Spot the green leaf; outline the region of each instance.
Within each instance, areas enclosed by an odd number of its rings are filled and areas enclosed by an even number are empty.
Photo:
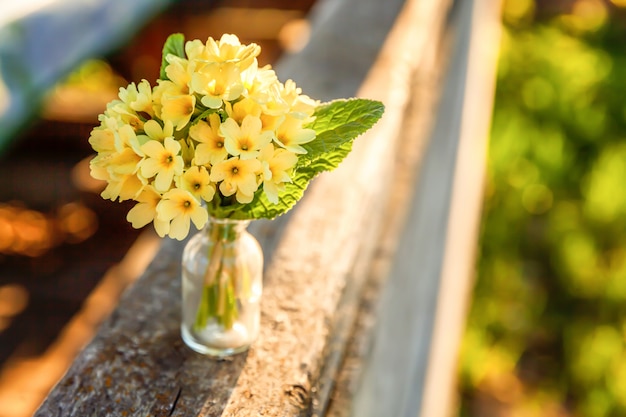
[[[333,170],[351,151],[353,140],[370,128],[379,120],[383,113],[384,107],[382,103],[376,101],[363,99],[349,99],[347,100],[338,100],[320,105],[315,112],[315,121],[308,126],[316,131],[316,138],[311,142],[303,146],[307,149],[307,154],[299,156],[299,160],[292,178],[292,183],[287,183],[283,192],[279,194],[279,200],[277,204],[270,203],[261,187],[252,202],[245,204],[236,203],[231,205],[223,206],[215,205],[209,208],[210,214],[216,217],[226,217],[236,219],[253,219],[264,218],[271,219],[283,214],[293,207],[302,197],[311,180],[321,172]]]
[[[333,155],[334,151],[342,148],[345,143],[350,142],[373,126],[380,118],[384,111],[384,106],[381,102],[367,99],[358,99],[354,98],[337,100],[320,105],[314,113],[315,121],[306,127],[316,131],[316,139],[302,146],[307,150],[307,154],[301,156],[300,160],[303,165],[319,158],[332,159],[338,164],[345,156]]]
[[[177,56],[181,58],[185,58],[185,54],[184,45],[185,39],[183,34],[179,33],[175,33],[170,35],[167,39],[164,45],[162,53],[162,61],[160,71],[160,79],[164,80],[168,80],[167,73],[166,75],[165,68],[167,67],[168,63],[166,59],[169,54]]]

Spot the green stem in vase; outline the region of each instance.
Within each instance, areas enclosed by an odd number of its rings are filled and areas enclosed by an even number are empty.
[[[236,249],[237,229],[238,225],[234,224],[216,222],[210,226],[209,236],[211,241],[208,247],[208,263],[203,283],[203,287],[195,321],[194,328],[199,331],[207,326],[212,319],[227,330],[232,328],[239,315],[237,302],[239,273],[236,263]]]

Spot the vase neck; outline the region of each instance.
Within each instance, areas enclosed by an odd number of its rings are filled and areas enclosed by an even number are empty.
[[[233,241],[246,231],[246,229],[250,222],[249,220],[239,220],[215,218],[211,218],[210,217],[205,229],[210,239],[214,241],[220,240],[223,241]]]

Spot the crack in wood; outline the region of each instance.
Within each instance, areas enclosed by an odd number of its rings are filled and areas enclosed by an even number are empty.
[[[177,405],[177,404],[182,392],[182,388],[181,386],[178,390],[177,394],[172,404],[172,406],[168,415],[169,416],[171,417],[173,414]]]

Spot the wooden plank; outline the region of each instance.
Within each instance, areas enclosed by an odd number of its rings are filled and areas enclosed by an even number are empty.
[[[470,28],[466,29],[469,36],[467,72],[457,158],[452,190],[450,211],[437,305],[428,365],[426,371],[424,393],[420,416],[445,417],[452,415],[456,399],[457,355],[463,333],[473,284],[475,258],[479,232],[486,162],[487,146],[493,103],[500,35],[500,0],[474,0],[460,6],[465,8],[463,12],[470,16],[466,21]]]
[[[356,390],[351,414],[365,417],[382,415],[438,417],[452,415],[456,354],[471,278],[474,249],[476,244],[487,132],[491,110],[491,103],[498,35],[490,31],[497,20],[483,0],[456,2],[451,22],[454,26],[453,49],[437,119],[419,174],[419,180],[410,205],[409,220],[398,243],[398,250],[388,266],[391,272],[390,277],[374,277],[374,286],[385,287],[378,301],[367,312],[375,314],[377,320],[373,342],[366,360],[363,380]]]
[[[445,47],[442,31],[443,22],[432,21],[432,38],[423,45],[424,55],[417,67],[409,87],[410,99],[402,125],[399,139],[404,145],[397,154],[394,164],[396,175],[393,186],[387,195],[388,200],[385,209],[385,226],[379,237],[374,255],[363,267],[364,283],[356,319],[339,373],[336,377],[335,386],[331,396],[327,417],[346,417],[352,415],[354,398],[361,386],[374,337],[380,298],[387,280],[402,231],[406,227],[409,205],[414,192],[418,168],[423,160],[435,115],[436,104],[440,95],[442,66],[449,49]]]

